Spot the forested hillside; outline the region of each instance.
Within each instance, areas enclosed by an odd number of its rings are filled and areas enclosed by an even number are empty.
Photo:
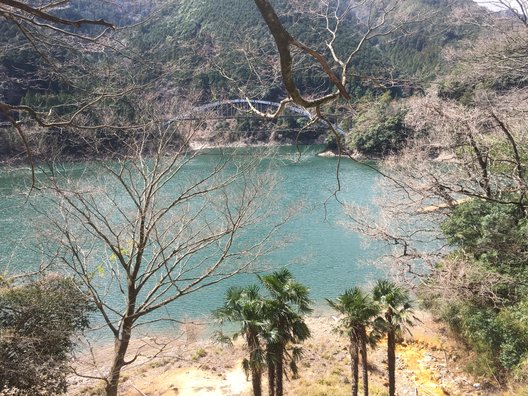
[[[253,2],[237,0],[224,0],[213,2],[202,0],[189,0],[180,2],[121,2],[118,7],[103,6],[86,10],[83,2],[73,3],[59,10],[59,16],[75,19],[81,15],[95,20],[101,18],[121,27],[96,45],[92,39],[103,31],[99,26],[86,26],[76,33],[90,38],[81,45],[31,25],[27,35],[13,24],[6,23],[1,26],[3,44],[6,49],[0,56],[0,71],[3,77],[0,95],[7,104],[28,106],[47,115],[41,125],[52,125],[58,118],[61,124],[69,124],[58,136],[40,135],[30,139],[36,155],[41,156],[53,149],[56,139],[68,142],[59,150],[58,155],[78,155],[86,151],[88,156],[113,151],[121,145],[111,130],[87,137],[92,143],[86,145],[68,118],[80,108],[87,116],[76,125],[112,125],[111,119],[124,116],[129,124],[140,124],[138,106],[145,98],[154,98],[162,105],[171,108],[163,117],[174,118],[172,100],[184,97],[191,103],[202,103],[220,99],[246,97],[254,99],[278,101],[286,95],[278,68],[276,48]],[[406,24],[366,41],[349,62],[347,90],[357,102],[369,103],[389,89],[391,97],[407,96],[422,89],[446,68],[441,55],[444,48],[456,47],[460,41],[474,36],[478,30],[475,24],[458,22],[453,19],[453,11],[462,6],[470,6],[471,2],[459,2],[412,0],[399,10]],[[331,61],[332,56],[326,44],[330,38],[326,29],[327,16],[296,3],[278,2],[276,7],[284,24],[296,38],[318,51]],[[342,20],[333,46],[338,53],[353,53],[364,32],[369,10],[360,8]],[[301,58],[295,69],[294,78],[304,95],[314,95],[331,92],[331,86],[325,74],[309,59]],[[369,155],[382,155],[387,142],[372,142],[368,124],[357,129],[367,131],[367,137],[351,138],[351,147]],[[112,113],[104,116],[89,103],[94,90],[106,97],[105,102],[112,103]],[[22,154],[24,150],[19,139],[10,133],[3,148],[3,154]],[[239,139],[237,132],[219,136],[225,143]],[[354,127],[343,113],[343,129]],[[31,38],[43,33],[46,41],[38,42]],[[239,125],[239,129],[247,132],[249,125]],[[111,144],[110,150],[104,148],[106,141]],[[401,131],[396,121],[395,134]],[[333,60],[330,67],[338,66]]]
[[[13,351],[1,357],[11,364],[10,378],[0,380],[0,390],[25,385],[31,395],[33,383],[24,385],[24,375],[32,376],[33,367],[20,373],[15,362],[32,362],[32,355],[17,346],[16,337],[40,336],[16,315],[27,300],[41,302],[40,295],[56,296],[52,285],[59,285],[56,304],[32,304],[44,333],[51,331],[41,313],[66,304],[80,322],[63,333],[64,348],[38,352],[56,361],[45,395],[66,389],[67,362],[73,350],[72,332],[89,327],[88,311],[98,310],[100,331],[107,331],[115,346],[104,372],[97,373],[108,396],[116,396],[129,355],[138,328],[160,321],[183,323],[168,309],[194,293],[240,275],[296,263],[297,256],[268,266],[267,259],[285,243],[274,238],[303,207],[294,197],[295,208],[288,208],[276,190],[282,181],[266,167],[271,158],[222,152],[203,168],[194,167],[202,153],[192,147],[198,141],[214,145],[241,143],[326,143],[340,159],[319,158],[333,171],[323,178],[333,185],[319,199],[325,221],[342,224],[377,243],[367,265],[379,265],[409,287],[425,308],[443,321],[471,359],[463,362],[469,372],[496,388],[522,389],[528,381],[528,3],[517,0],[518,7],[499,0],[503,12],[489,12],[469,0],[374,0],[364,1],[274,0],[242,0],[120,1],[95,7],[80,0],[46,4],[0,0],[0,159],[9,164],[29,163],[28,190],[46,202],[46,207],[32,206],[45,228],[31,249],[41,262],[35,272],[11,278],[0,273],[0,296],[6,300],[0,310],[1,340]],[[293,375],[302,356],[296,346],[311,336],[302,316],[312,311],[308,289],[285,270],[257,278],[269,294],[259,294],[257,286],[229,289],[221,318],[242,324],[250,355],[244,366],[256,380],[268,369],[270,385],[282,396],[283,365],[290,358]],[[341,331],[349,340],[353,395],[358,393],[358,367],[361,353],[363,389],[368,394],[368,349],[386,336],[390,396],[395,395],[396,344],[406,327],[415,322],[409,290],[398,283],[379,281],[370,294],[354,284],[335,300],[326,300],[343,317]],[[206,104],[238,98],[273,102],[273,107],[258,110],[249,100],[235,109],[249,117],[237,117],[221,109],[216,113]],[[343,157],[374,174],[367,187],[354,180],[343,188]],[[343,204],[340,193],[348,189],[362,190],[361,203]],[[281,166],[303,166],[300,155],[293,160],[280,158]],[[75,301],[60,299],[62,287],[74,290]],[[314,184],[310,167],[299,188]],[[15,228],[9,204],[1,210]],[[18,250],[0,261],[17,263]],[[328,215],[327,208],[337,202],[339,215]],[[195,117],[197,108],[211,110],[207,117]],[[8,199],[19,198],[14,188]]]
[[[450,130],[451,139],[442,142],[452,148],[457,164],[450,175],[458,181],[458,186],[438,180],[445,189],[444,193],[453,199],[468,197],[466,201],[456,207],[442,224],[442,229],[454,251],[440,262],[430,278],[426,300],[479,355],[472,368],[475,372],[495,375],[499,380],[511,373],[517,381],[525,381],[528,351],[528,329],[526,319],[528,312],[528,271],[527,260],[528,214],[526,198],[527,178],[525,171],[528,158],[527,124],[526,120],[528,92],[528,28],[521,22],[512,24],[496,22],[488,32],[483,33],[470,50],[456,53],[453,59],[454,70],[446,77],[437,93],[430,92],[422,109],[435,109],[437,116],[428,116],[429,122],[434,122],[441,117],[445,123],[443,128],[430,127],[430,131],[442,134]]]
[[[152,2],[148,4],[124,3],[119,7],[98,7],[85,10],[82,2],[68,5],[61,14],[74,19],[81,15],[95,19],[103,18],[113,23],[126,26],[144,19],[139,25],[124,29],[117,35],[120,40],[131,41],[127,50],[151,64],[144,72],[147,79],[157,79],[163,71],[170,70],[166,84],[178,90],[194,91],[204,100],[220,97],[236,96],[243,92],[262,99],[277,99],[283,89],[273,67],[275,53],[274,45],[253,2],[234,0],[223,0],[212,2],[201,0],[188,1],[160,4],[158,9]],[[444,68],[440,54],[443,47],[475,34],[475,25],[451,23],[451,13],[456,4],[442,0],[434,1],[415,0],[407,3],[404,13],[415,16],[415,22],[402,32],[368,42],[352,61],[352,73],[357,76],[349,88],[360,98],[370,88],[375,90],[375,85],[369,83],[368,78],[387,78],[423,84],[435,77]],[[2,40],[7,49],[7,43],[20,42],[18,48],[2,53],[1,63],[5,73],[16,85],[7,85],[1,91],[10,104],[19,101],[29,90],[46,95],[68,90],[54,79],[45,78],[46,62],[39,61],[39,55],[12,24],[4,23],[2,27]],[[285,23],[295,37],[330,57],[325,45],[325,18],[306,13],[298,7],[279,2],[277,6]],[[340,32],[337,49],[345,51],[356,46],[362,28],[360,21],[364,16],[359,13],[348,16]],[[308,91],[329,89],[316,67],[306,64],[296,76],[301,86]],[[65,63],[67,53],[54,54]],[[34,103],[34,98],[28,101]]]
[[[192,0],[167,8],[160,17],[145,24],[134,35],[133,45],[141,51],[166,62],[177,62],[181,64],[173,75],[175,85],[191,87],[204,95],[238,95],[242,91],[267,99],[277,99],[282,88],[279,80],[266,66],[273,68],[269,58],[274,56],[274,46],[255,5],[251,2],[236,0],[223,0],[213,3],[203,0]],[[406,33],[400,32],[368,42],[352,61],[352,73],[358,77],[348,88],[360,97],[372,86],[366,78],[388,78],[426,83],[442,72],[444,66],[440,54],[443,48],[475,34],[478,28],[471,24],[452,23],[452,10],[464,3],[415,0],[407,3],[403,12],[414,17],[414,23],[408,25]],[[278,1],[276,6],[286,27],[301,41],[321,51],[328,58],[332,58],[324,42],[329,38],[325,33],[326,19],[322,16],[304,12],[301,7]],[[356,47],[362,31],[361,19],[367,17],[358,12],[351,15],[343,22],[336,47],[339,51],[346,52]],[[307,64],[302,66],[303,71],[296,76],[302,88],[323,90],[329,89],[316,67]]]
[[[0,45],[3,49],[0,55],[0,74],[1,78],[0,97],[6,102],[12,104],[18,104],[27,93],[40,92],[44,94],[54,94],[68,89],[60,80],[60,75],[57,75],[58,70],[62,70],[71,59],[72,49],[67,46],[67,40],[63,40],[62,47],[53,47],[52,42],[48,41],[50,34],[36,26],[19,29],[15,23],[4,20],[0,26]],[[73,20],[87,19],[98,20],[102,19],[110,21],[118,26],[129,25],[139,21],[154,9],[155,3],[151,1],[131,1],[124,0],[111,5],[103,3],[96,7],[88,5],[82,1],[70,1],[54,13],[57,17]],[[84,35],[97,34],[101,30],[96,26],[87,25],[77,30],[75,34]],[[64,98],[58,98],[57,103],[68,102]],[[81,71],[81,65],[77,65],[77,71]],[[91,48],[91,52],[95,52],[97,48]]]
[[[448,323],[455,334],[477,353],[467,367],[474,373],[495,378],[500,384],[511,380],[525,382],[528,352],[527,303],[528,293],[527,220],[527,170],[528,58],[528,32],[525,15],[509,12],[502,18],[487,20],[487,29],[481,31],[477,38],[445,53],[448,70],[422,95],[417,95],[398,105],[386,99],[384,117],[394,117],[395,108],[404,113],[400,119],[410,139],[399,145],[400,151],[384,162],[384,171],[398,181],[384,183],[385,188],[400,197],[404,203],[393,204],[388,197],[382,203],[386,224],[372,227],[365,221],[363,230],[373,236],[390,241],[396,246],[390,264],[404,272],[406,267],[421,280],[420,294],[427,307]]]

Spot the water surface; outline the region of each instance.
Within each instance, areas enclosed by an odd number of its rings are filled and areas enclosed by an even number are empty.
[[[316,156],[322,147],[314,146],[302,149],[302,155],[298,155],[299,147],[281,147],[274,155],[272,160],[280,181],[277,193],[280,205],[285,211],[292,207],[298,207],[298,214],[276,235],[289,243],[270,254],[266,261],[276,268],[287,266],[298,280],[306,284],[311,290],[312,297],[320,307],[325,307],[324,298],[335,298],[347,288],[368,283],[382,275],[380,269],[373,264],[381,254],[381,246],[365,246],[358,235],[342,224],[347,221],[342,203],[369,205],[372,200],[378,175],[372,169],[348,160],[341,160],[339,176],[341,188],[337,195],[340,202],[333,196],[337,188],[337,159]],[[38,199],[38,195],[26,196],[30,174],[27,169],[0,171],[0,270],[12,273],[33,270],[48,259],[42,256],[38,241],[45,237],[41,230],[37,231],[37,217],[34,208],[45,211],[54,209],[45,207],[47,203]],[[231,285],[243,285],[257,281],[254,275],[243,275],[183,298],[157,314],[161,316],[169,315],[174,318],[194,318],[206,316],[211,310],[220,306],[226,288]],[[192,165],[195,169],[207,168],[222,155],[233,155],[233,151],[213,150],[196,159]],[[90,166],[86,164],[76,164],[72,168],[77,177],[90,178]],[[252,155],[252,149],[236,150],[236,155]]]

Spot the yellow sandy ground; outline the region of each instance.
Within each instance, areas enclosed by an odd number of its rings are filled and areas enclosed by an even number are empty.
[[[246,376],[241,368],[235,369],[221,375],[216,375],[210,371],[206,371],[194,368],[180,368],[168,370],[161,374],[150,376],[147,375],[139,378],[129,378],[128,381],[132,389],[123,394],[127,396],[136,396],[141,394],[138,390],[149,396],[204,396],[241,395],[246,391],[250,391],[250,383],[246,381]]]
[[[247,381],[240,364],[245,353],[242,341],[230,348],[218,345],[206,340],[186,342],[178,340],[168,343],[159,341],[140,348],[141,341],[136,343],[135,349],[140,350],[145,357],[138,360],[134,366],[123,372],[120,395],[127,396],[251,396],[251,382]],[[461,370],[461,356],[468,355],[458,350],[459,346],[445,336],[445,330],[427,315],[422,313],[422,323],[413,329],[414,338],[398,348],[397,390],[400,395],[492,395],[501,394],[492,388],[486,390],[474,387],[475,379],[470,379]],[[346,341],[331,331],[336,319],[329,317],[309,318],[308,324],[314,336],[304,344],[304,357],[300,364],[300,378],[285,381],[286,395],[316,396],[337,396],[350,394],[350,362]],[[376,350],[369,352],[369,373],[370,395],[387,395],[386,370],[386,351],[383,341]],[[77,380],[70,393],[74,395],[101,395],[101,383]],[[98,349],[93,366],[78,364],[85,370],[105,372],[105,361],[111,354],[111,346],[106,349]],[[154,346],[167,344],[161,354]],[[265,380],[263,393],[267,394]],[[149,350],[153,356],[148,358]]]

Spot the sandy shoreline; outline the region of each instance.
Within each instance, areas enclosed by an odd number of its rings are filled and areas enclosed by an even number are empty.
[[[133,343],[129,359],[137,353],[138,357],[135,363],[123,371],[120,395],[129,396],[209,395],[226,396],[243,396],[251,394],[251,385],[240,366],[245,354],[243,343],[238,340],[233,347],[217,344],[209,339],[200,339],[201,329],[190,326],[177,337],[146,337]],[[447,336],[445,327],[435,322],[427,313],[420,312],[422,322],[413,329],[413,339],[407,339],[397,350],[397,382],[400,395],[428,394],[435,395],[498,394],[491,384],[482,383],[464,373],[461,368],[469,355]],[[300,377],[286,382],[286,395],[346,395],[350,393],[349,358],[346,341],[332,331],[336,320],[333,316],[320,316],[307,319],[313,336],[303,345],[304,357],[300,364]],[[371,395],[386,394],[386,372],[385,348],[383,344],[373,351],[369,351]],[[103,374],[108,367],[113,345],[106,345],[86,354],[76,361],[76,369],[87,374]],[[102,384],[92,380],[72,377],[69,395],[101,395]]]

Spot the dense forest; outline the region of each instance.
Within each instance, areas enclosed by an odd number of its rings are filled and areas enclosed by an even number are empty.
[[[7,104],[29,106],[43,113],[51,112],[40,124],[50,124],[56,118],[62,123],[77,109],[82,108],[91,125],[111,125],[110,117],[124,117],[131,125],[139,123],[137,102],[147,95],[168,106],[175,97],[188,97],[194,104],[207,103],[216,100],[248,97],[253,99],[279,101],[285,94],[278,70],[274,65],[274,44],[253,3],[229,0],[214,3],[196,0],[175,4],[130,4],[124,1],[118,9],[102,7],[96,11],[84,10],[82,1],[59,10],[64,17],[75,19],[81,14],[94,19],[104,18],[118,25],[132,25],[108,36],[99,47],[91,43],[91,38],[80,47],[73,47],[67,39],[50,35],[40,48],[33,46],[13,24],[3,24],[3,45],[14,50],[3,52],[1,60],[3,81],[1,94]],[[449,22],[455,5],[443,1],[431,3],[416,0],[399,12],[405,14],[405,34],[374,36],[362,44],[361,49],[350,60],[347,88],[359,108],[370,108],[369,103],[378,101],[377,97],[388,92],[391,98],[401,98],[422,90],[446,67],[441,55],[443,47],[453,47],[463,40],[474,36],[478,30],[473,23],[454,24]],[[59,155],[78,156],[113,152],[120,145],[111,128],[99,128],[97,133],[75,130],[88,122],[80,120],[72,125],[30,137],[35,157],[59,150]],[[325,30],[326,19],[318,12],[300,12],[295,6],[281,3],[277,7],[285,24],[295,37],[311,46],[330,60],[331,55],[319,33]],[[329,92],[331,88],[324,74],[308,59],[301,59],[296,65],[295,82],[308,95]],[[340,24],[334,47],[339,54],[354,51],[361,39],[365,29],[359,15],[349,12]],[[375,156],[383,153],[385,143],[376,142],[375,126],[366,123],[373,115],[365,114],[358,122],[357,133],[349,138],[351,147],[366,155]],[[94,89],[111,105],[114,114],[101,115],[95,105],[83,108],[81,104],[88,104]],[[7,131],[1,155],[25,152],[19,139]],[[249,126],[242,124],[230,129],[223,138],[228,142],[239,139],[240,131],[251,134]],[[391,124],[388,129],[400,129],[401,112],[396,111],[391,120],[377,120]],[[86,26],[81,29],[90,38],[102,32],[98,26]],[[347,119],[346,109],[328,109],[342,113],[343,127],[349,130],[352,125]],[[165,109],[164,118],[174,117],[174,110]],[[60,149],[55,148],[58,137],[63,142]],[[266,140],[268,136],[255,136],[256,140]],[[277,127],[276,122],[267,122],[270,128]],[[142,18],[146,20],[138,25],[133,23]],[[286,127],[303,127],[295,123]],[[221,130],[222,125],[209,125]],[[315,136],[325,133],[319,130]]]
[[[349,336],[354,395],[358,392],[358,361],[364,365],[363,380],[368,376],[367,345],[388,338],[389,394],[394,395],[395,345],[412,312],[408,287],[424,307],[449,326],[452,335],[476,356],[466,369],[476,377],[492,379],[499,388],[522,386],[528,382],[528,116],[528,3],[497,1],[492,11],[466,0],[354,1],[126,0],[94,6],[80,0],[55,3],[0,1],[0,158],[6,166],[28,163],[32,177],[30,189],[46,196],[57,210],[44,214],[53,231],[54,257],[71,270],[75,279],[47,276],[29,282],[0,275],[0,362],[7,370],[0,377],[0,391],[14,389],[13,394],[57,394],[67,390],[66,372],[73,334],[89,327],[90,316],[98,310],[116,345],[105,381],[105,394],[116,396],[133,331],[143,318],[186,295],[250,270],[261,255],[273,249],[270,233],[256,238],[255,223],[270,221],[274,181],[259,171],[259,160],[249,163],[220,162],[206,175],[183,181],[174,195],[162,192],[198,154],[189,149],[196,140],[214,145],[238,143],[321,143],[346,160],[363,161],[381,176],[376,213],[357,207],[347,208],[342,220],[366,237],[392,247],[382,260],[405,288],[380,280],[370,294],[354,287],[329,304],[343,316],[337,331]],[[256,286],[229,289],[224,306],[214,313],[223,321],[243,323],[240,333],[248,347],[247,373],[251,373],[255,394],[261,395],[261,378],[267,366],[270,386],[280,396],[287,360],[296,375],[297,347],[311,335],[302,317],[311,312],[307,289],[285,270],[257,278],[268,293],[263,297]],[[278,110],[243,109],[254,116],[244,119],[200,119],[189,116],[195,109],[231,99],[274,102]],[[55,161],[75,161],[104,159],[100,166],[107,188],[72,187],[71,176],[54,165]],[[124,309],[116,308],[105,300],[105,289],[93,281],[106,273],[102,265],[89,261],[97,243],[107,251],[109,276],[123,293]],[[120,189],[128,197],[125,205],[111,195]],[[65,315],[45,323],[59,309]],[[49,370],[35,369],[45,361]]]

